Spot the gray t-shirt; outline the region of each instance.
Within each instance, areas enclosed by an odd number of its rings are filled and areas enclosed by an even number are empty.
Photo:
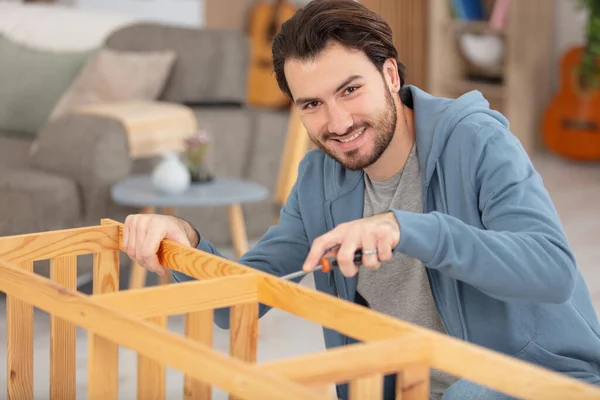
[[[391,261],[383,263],[377,271],[363,267],[359,269],[357,290],[371,308],[379,312],[446,334],[434,301],[424,265],[418,260],[396,252]],[[422,213],[421,173],[417,155],[416,146],[413,146],[404,168],[396,175],[385,181],[372,181],[365,173],[364,218],[384,212],[391,208]],[[456,378],[437,370],[431,369],[431,399],[437,400],[441,399],[443,392]]]

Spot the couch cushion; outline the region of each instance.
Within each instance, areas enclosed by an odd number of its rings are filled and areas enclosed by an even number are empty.
[[[29,154],[31,146],[33,142],[31,139],[23,139],[17,132],[17,134],[10,132],[0,131],[0,171],[10,167],[23,167],[29,165]]]
[[[0,131],[10,131],[21,134],[25,137],[33,137],[46,121],[56,103],[75,78],[93,51],[75,52],[55,52],[40,50],[17,43],[6,36],[0,34]]]
[[[141,52],[117,51],[109,49],[102,49],[88,62],[69,88],[63,95],[54,108],[49,119],[53,120],[72,111],[72,110],[83,106],[144,100],[148,101],[155,100],[162,92],[176,57],[174,51],[147,51]]]
[[[80,206],[79,195],[76,185],[72,180],[59,176],[32,169],[5,169],[0,175],[0,235],[11,235],[43,231],[75,227],[79,225],[80,217]]]
[[[170,79],[161,98],[163,100],[191,104],[223,104],[227,103],[244,104],[246,100],[247,69],[249,64],[250,46],[248,39],[244,34],[234,31],[199,29],[171,26],[155,23],[139,23],[121,29],[109,36],[106,42],[107,47],[120,50],[160,50],[171,49],[177,52],[177,59]]]

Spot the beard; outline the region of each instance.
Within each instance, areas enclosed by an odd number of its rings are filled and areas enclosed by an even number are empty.
[[[341,136],[329,132],[325,132],[318,134],[319,140],[312,140],[315,144],[322,152],[335,160],[345,169],[355,171],[366,168],[373,164],[380,158],[391,142],[394,136],[397,122],[397,111],[391,94],[386,88],[385,93],[386,101],[385,106],[380,114],[370,121],[365,121],[355,124],[346,131],[343,135],[365,128],[370,128],[374,134],[374,140],[372,152],[365,154],[361,153],[362,148],[353,149],[342,154],[337,154],[327,147],[325,143],[332,137]]]

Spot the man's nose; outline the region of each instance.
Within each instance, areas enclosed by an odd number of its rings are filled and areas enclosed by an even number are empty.
[[[353,120],[351,115],[345,108],[340,106],[336,104],[333,104],[328,107],[328,128],[330,133],[341,135],[345,134],[351,128],[353,124]]]

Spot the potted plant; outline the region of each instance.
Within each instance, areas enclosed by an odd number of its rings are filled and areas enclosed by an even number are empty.
[[[581,7],[584,7],[589,12],[585,32],[586,43],[582,53],[581,62],[579,70],[580,85],[583,90],[596,90],[600,88],[600,69],[599,65],[600,57],[600,0],[578,0]]]
[[[194,134],[185,140],[185,156],[186,164],[189,170],[192,182],[210,182],[213,178],[210,172],[208,161],[209,148],[211,144],[211,141],[209,136],[205,130],[199,130]]]

